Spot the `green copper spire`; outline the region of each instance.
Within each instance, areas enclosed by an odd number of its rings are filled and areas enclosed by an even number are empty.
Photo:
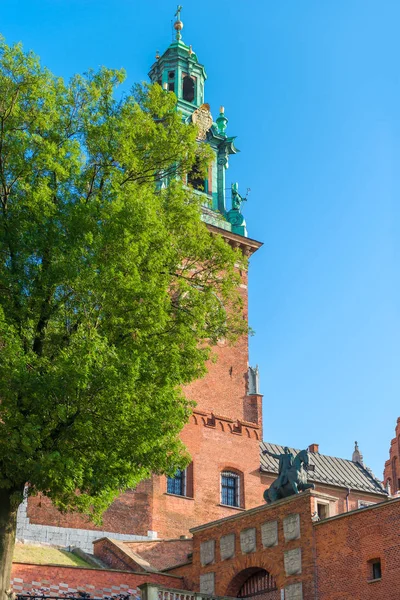
[[[227,134],[228,120],[221,105],[218,118],[213,122],[212,111],[205,101],[205,82],[207,78],[205,69],[190,45],[183,43],[181,32],[184,26],[181,20],[182,5],[178,5],[175,16],[174,28],[176,32],[175,38],[163,53],[156,52],[156,60],[150,69],[149,76],[152,83],[157,83],[167,92],[173,92],[177,99],[177,109],[186,123],[194,123],[198,130],[198,142],[208,144],[213,152],[213,159],[210,164],[205,181],[199,181],[199,177],[189,173],[185,176],[185,183],[193,188],[197,194],[201,195],[203,207],[203,220],[212,225],[247,238],[246,223],[241,211],[241,205],[247,199],[239,194],[237,183],[232,186],[232,208],[228,210],[226,194],[226,175],[229,164],[229,157],[239,151],[235,146],[235,137]]]
[[[174,28],[177,33],[174,40],[163,54],[156,53],[156,61],[153,65],[150,71],[149,76],[153,83],[157,82],[167,91],[173,91],[177,97],[178,103],[178,108],[187,119],[191,118],[192,113],[204,103],[204,84],[207,77],[204,66],[200,64],[196,55],[191,46],[187,45],[183,42],[181,32],[183,28],[183,24],[181,20],[181,14],[182,6],[178,4],[175,16]]]

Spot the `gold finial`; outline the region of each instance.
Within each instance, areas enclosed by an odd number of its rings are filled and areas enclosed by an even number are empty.
[[[189,55],[191,56],[193,54],[192,45],[190,45],[189,48]]]
[[[177,5],[177,10],[175,14],[176,20],[174,24],[174,28],[176,31],[176,39],[179,41],[182,37],[181,33],[180,33],[183,28],[183,24],[181,20],[180,19],[180,14],[182,9],[182,5]]]
[[[159,50],[156,50],[156,54],[155,56],[156,60],[159,60],[160,57]]]

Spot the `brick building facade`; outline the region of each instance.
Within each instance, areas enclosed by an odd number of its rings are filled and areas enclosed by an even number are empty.
[[[333,600],[394,600],[399,598],[400,566],[400,497],[346,513],[338,514],[338,498],[311,490],[293,497],[249,510],[244,513],[193,529],[193,561],[170,572],[183,576],[187,588],[221,596],[244,597],[261,597],[265,600]],[[315,504],[321,501],[327,502],[334,516],[315,521]]]
[[[26,591],[39,584],[50,586],[54,594],[64,591],[89,591],[96,599],[131,589],[131,596],[145,600],[169,599],[174,600],[213,600],[212,596],[224,596],[263,600],[397,600],[399,596],[400,566],[400,498],[394,498],[363,508],[339,514],[339,497],[310,490],[268,505],[263,505],[193,528],[191,539],[159,540],[144,542],[120,542],[106,538],[99,539],[95,544],[95,555],[110,566],[107,570],[38,566],[15,564],[13,570],[14,591]],[[323,502],[328,508],[327,517],[319,519],[315,512],[316,504]]]

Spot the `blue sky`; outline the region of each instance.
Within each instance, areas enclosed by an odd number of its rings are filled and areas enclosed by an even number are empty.
[[[286,0],[238,0],[202,1],[186,0],[182,13],[184,42],[190,43],[207,70],[206,98],[215,116],[221,103],[225,105],[229,135],[236,135],[241,154],[231,159],[227,182],[238,181],[243,192],[250,186],[252,192],[244,209],[250,236],[265,243],[252,260],[250,270],[250,323],[257,333],[251,340],[251,364],[259,363],[264,404],[264,439],[301,448],[316,441],[324,453],[350,458],[356,438],[368,464],[380,477],[400,408],[400,292],[399,275],[400,253],[399,209],[400,105],[399,37],[400,5],[397,1],[337,0],[333,2]],[[41,56],[43,63],[57,74],[65,77],[102,65],[127,69],[128,85],[145,79],[157,49],[163,51],[170,42],[175,2],[124,0],[2,0],[1,31],[9,44],[18,40]]]

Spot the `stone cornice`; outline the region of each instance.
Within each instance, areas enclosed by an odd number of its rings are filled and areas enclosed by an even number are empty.
[[[247,238],[242,236],[217,227],[213,225],[207,223],[207,227],[211,233],[218,234],[222,236],[233,248],[240,248],[245,256],[250,256],[260,248],[263,244],[263,243],[250,238]]]

